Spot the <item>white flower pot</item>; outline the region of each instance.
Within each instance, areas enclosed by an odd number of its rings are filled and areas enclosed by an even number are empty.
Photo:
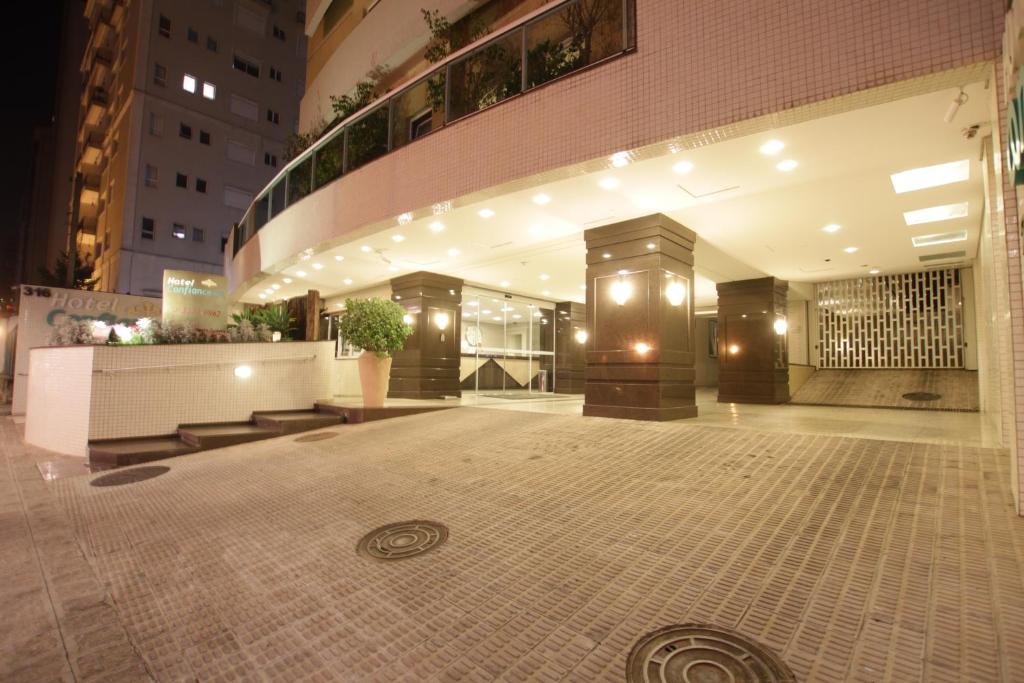
[[[358,363],[360,380],[363,398],[363,406],[368,408],[377,407],[383,407],[388,388],[390,370],[392,362],[392,357],[379,357],[375,352],[365,351],[359,356]]]

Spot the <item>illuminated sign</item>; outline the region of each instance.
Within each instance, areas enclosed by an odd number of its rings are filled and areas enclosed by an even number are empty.
[[[1008,170],[1012,177],[1015,185],[1024,185],[1024,67],[1019,71],[1016,87],[1008,107],[1007,142],[1007,160]]]
[[[227,281],[225,277],[187,271],[165,270],[163,276],[163,312],[162,319],[164,323],[191,323],[200,329],[215,330],[226,329],[228,320],[227,311]]]

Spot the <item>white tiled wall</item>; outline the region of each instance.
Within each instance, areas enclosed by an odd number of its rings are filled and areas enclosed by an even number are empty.
[[[93,375],[92,371],[95,346],[36,348],[30,351],[28,388],[26,406],[25,441],[45,449],[76,456],[86,456],[89,433],[89,414]]]

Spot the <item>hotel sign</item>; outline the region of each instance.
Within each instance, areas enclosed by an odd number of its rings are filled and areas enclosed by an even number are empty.
[[[1016,86],[1013,91],[1008,108],[1007,141],[1007,158],[1008,170],[1012,177],[1015,185],[1024,185],[1024,68],[1019,68]]]
[[[225,277],[196,272],[173,270],[164,270],[163,279],[163,298],[162,319],[164,323],[190,323],[201,329],[218,330],[227,328],[227,281]]]

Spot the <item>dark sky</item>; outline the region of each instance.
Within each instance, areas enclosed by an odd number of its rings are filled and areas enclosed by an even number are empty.
[[[36,0],[32,2],[5,3],[6,38],[0,42],[0,63],[5,64],[3,85],[0,89],[0,133],[3,137],[4,156],[0,168],[0,298],[9,299],[18,245],[17,234],[22,215],[22,203],[27,192],[33,125],[47,123],[53,115],[57,64],[59,56],[62,7],[67,2],[73,3],[79,12],[85,8],[81,0]]]

